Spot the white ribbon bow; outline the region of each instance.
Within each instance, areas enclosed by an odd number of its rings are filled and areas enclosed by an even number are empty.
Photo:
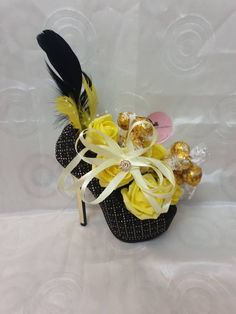
[[[86,129],[81,132],[75,144],[77,155],[68,165],[63,171],[59,179],[59,188],[64,191],[69,191],[74,190],[81,191],[81,199],[86,203],[94,205],[99,203],[106,199],[119,185],[128,173],[132,175],[136,183],[143,193],[150,204],[158,214],[167,212],[171,203],[171,199],[175,190],[175,178],[172,170],[168,164],[163,161],[154,158],[142,156],[154,145],[157,139],[157,134],[156,130],[150,122],[153,128],[153,134],[149,146],[145,148],[135,149],[130,136],[131,132],[135,126],[140,125],[143,121],[138,121],[132,125],[127,136],[127,144],[125,148],[120,147],[118,143],[105,134],[95,129]],[[85,191],[91,180],[104,170],[114,165],[120,166],[121,170],[109,183],[100,195],[94,201],[89,201],[85,199]],[[167,178],[172,186],[171,191],[167,193],[157,193],[160,186],[154,188],[144,179],[139,167],[147,167],[152,169],[156,174],[159,180],[160,185],[162,185],[164,177]],[[69,188],[65,188],[65,183],[66,179],[73,169],[79,164],[81,160],[92,165],[92,170],[87,173],[80,178],[76,180],[74,184]],[[97,145],[90,143],[86,140],[85,136],[88,131],[93,132],[104,139],[106,145]],[[103,158],[97,158],[85,157],[85,155],[89,150],[99,155]],[[84,148],[79,152],[77,148],[79,140],[84,146]],[[122,163],[130,166],[122,171]],[[162,205],[158,203],[157,198],[163,199]]]

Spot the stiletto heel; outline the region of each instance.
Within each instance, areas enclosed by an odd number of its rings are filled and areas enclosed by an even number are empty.
[[[82,221],[81,219],[80,223],[82,226],[86,226],[87,224],[87,220],[86,209],[86,205],[82,200]]]
[[[81,199],[80,192],[79,190],[77,193],[77,204],[79,211],[80,222],[81,226],[86,226],[87,224],[86,206],[86,205]]]

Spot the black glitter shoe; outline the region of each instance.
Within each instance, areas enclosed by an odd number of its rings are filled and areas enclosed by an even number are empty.
[[[175,205],[170,206],[168,212],[162,214],[156,219],[151,219],[141,220],[137,218],[131,213],[126,208],[121,194],[120,189],[115,189],[100,205],[107,223],[112,233],[120,240],[126,242],[139,242],[154,239],[160,235],[168,229],[176,213],[177,209]],[[75,142],[78,135],[78,130],[75,130],[70,124],[64,128],[57,142],[56,147],[56,157],[59,163],[64,167],[68,165],[76,155],[75,147]],[[77,167],[71,172],[75,177],[79,178],[91,170],[91,166],[83,161],[81,161]],[[98,179],[94,178],[88,186],[89,189],[96,198],[99,196],[104,189],[100,185]],[[85,204],[83,203],[81,224],[85,226],[87,222],[86,215]],[[82,144],[79,145],[78,150],[83,148]]]

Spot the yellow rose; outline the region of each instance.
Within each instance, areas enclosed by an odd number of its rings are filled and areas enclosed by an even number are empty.
[[[99,135],[94,132],[90,131],[90,129],[95,129],[105,134],[111,138],[116,141],[118,140],[118,126],[114,123],[112,119],[112,115],[108,114],[102,116],[95,119],[89,124],[86,138],[90,143],[99,145],[100,144],[104,145],[105,141],[102,136]]]
[[[167,151],[166,149],[163,145],[159,144],[154,144],[151,148],[152,152],[151,157],[154,158],[161,160],[162,159],[167,155]]]
[[[155,144],[148,150],[149,151],[145,153],[144,156],[149,157],[150,157],[161,160],[167,155],[167,151],[165,147],[163,145],[159,144]]]
[[[103,187],[106,187],[110,182],[118,173],[122,171],[118,165],[114,165],[104,170],[96,176],[99,180],[99,184]],[[127,173],[127,174],[123,180],[122,180],[118,186],[119,187],[121,187],[131,182],[133,179],[132,175],[129,173]]]
[[[171,204],[172,205],[176,205],[179,201],[183,193],[183,191],[181,187],[179,186],[181,185],[176,184],[175,192],[174,193],[172,197]]]
[[[141,190],[137,185],[135,181],[133,181],[128,188],[123,188],[121,191],[123,198],[124,204],[125,202],[126,207],[133,215],[142,220],[147,219],[157,219],[162,212],[157,213],[150,204]],[[158,188],[158,194],[162,194],[170,192],[172,187],[167,179],[164,179],[163,183],[161,186],[155,178],[151,173],[146,173],[143,177],[151,188]],[[175,188],[177,192],[173,195],[173,199],[176,203],[180,196],[180,192],[179,188]],[[156,200],[161,206],[165,200],[156,198]]]

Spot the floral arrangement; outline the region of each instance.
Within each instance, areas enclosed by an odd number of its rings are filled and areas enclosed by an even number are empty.
[[[49,71],[62,95],[56,99],[56,108],[59,114],[58,122],[67,121],[68,125],[64,129],[58,141],[56,148],[56,154],[58,161],[64,166],[59,182],[59,186],[63,191],[68,190],[65,186],[66,178],[72,174],[74,179],[74,184],[68,188],[76,191],[78,198],[82,225],[86,225],[86,219],[85,204],[100,204],[107,222],[114,235],[123,241],[134,242],[152,239],[167,230],[176,212],[176,205],[184,194],[187,187],[192,187],[192,191],[201,182],[202,170],[194,160],[193,152],[188,144],[182,141],[175,142],[168,150],[160,143],[157,124],[148,117],[139,116],[135,113],[127,112],[120,112],[115,123],[111,113],[96,117],[97,100],[95,88],[90,78],[81,69],[80,63],[70,47],[59,35],[50,30],[46,30],[37,37],[39,45],[47,54],[49,60],[56,72],[47,64]],[[95,197],[93,201],[86,200],[85,192],[88,187]]]
[[[190,148],[188,144],[183,142],[175,142],[169,151],[163,145],[156,143],[158,135],[151,121],[145,117],[136,116],[134,113],[122,112],[119,116],[116,124],[113,120],[112,115],[108,114],[104,115],[93,120],[89,125],[86,133],[86,141],[82,142],[88,147],[91,144],[101,147],[108,145],[103,134],[107,136],[119,146],[118,152],[115,150],[112,161],[114,164],[106,168],[94,176],[99,180],[101,187],[107,188],[111,181],[115,178],[123,174],[122,178],[117,183],[115,188],[122,188],[121,193],[125,204],[128,210],[139,219],[157,219],[161,213],[165,212],[170,204],[175,205],[178,203],[183,193],[182,184],[188,184],[195,187],[200,182],[202,174],[202,169],[191,161]],[[95,158],[103,160],[104,164],[106,160],[111,160],[110,156],[107,158],[101,155],[97,154]],[[97,159],[93,164],[93,172],[97,167]],[[132,156],[132,152],[135,152],[135,157]],[[151,194],[154,199],[149,199]],[[137,177],[137,171],[141,177]],[[155,202],[159,206],[154,206]],[[147,185],[148,188],[143,187]]]

